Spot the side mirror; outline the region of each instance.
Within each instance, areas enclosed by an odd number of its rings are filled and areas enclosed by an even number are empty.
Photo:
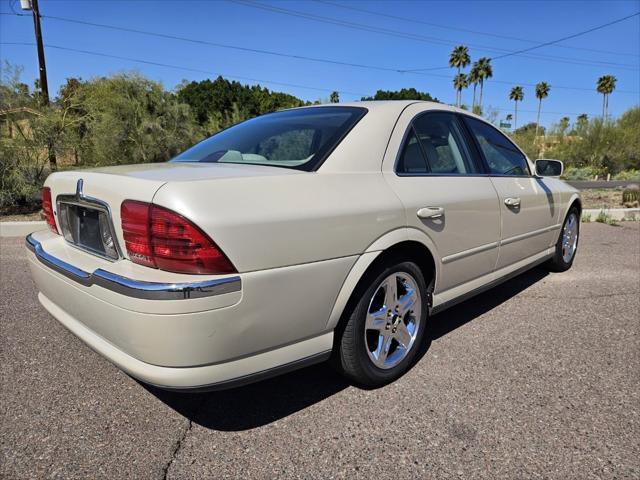
[[[560,177],[563,172],[563,162],[558,160],[540,159],[535,161],[535,165],[536,175],[544,177]]]

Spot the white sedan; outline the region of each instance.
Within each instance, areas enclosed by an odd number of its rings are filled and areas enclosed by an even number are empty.
[[[581,201],[577,191],[558,179],[563,164],[549,159],[534,163],[497,128],[468,112],[431,102],[406,101],[339,104],[286,110],[248,120],[204,140],[167,163],[124,166],[54,173],[46,180],[42,205],[50,229],[27,236],[30,264],[42,305],[60,322],[95,350],[135,378],[164,388],[184,390],[226,388],[331,358],[342,372],[360,386],[375,387],[395,380],[411,366],[429,327],[428,317],[541,263],[558,272],[571,268],[578,242]],[[433,321],[447,321],[446,313]]]

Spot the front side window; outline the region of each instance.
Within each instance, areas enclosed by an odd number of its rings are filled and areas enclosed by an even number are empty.
[[[367,110],[359,107],[337,107],[326,107],[303,108],[278,112],[254,118],[228,128],[197,144],[174,158],[170,162],[188,162],[254,164],[292,168],[308,171],[314,170],[338,144],[356,123],[366,114]]]
[[[496,129],[486,123],[470,117],[465,116],[465,121],[479,145],[489,168],[489,173],[497,175],[509,175],[518,176],[529,175],[530,173],[526,158],[515,146],[511,141]]]
[[[465,147],[462,134],[454,114],[443,112],[434,112],[421,115],[413,121],[409,135],[406,140],[397,169],[397,173],[412,174],[427,173],[445,175],[461,175],[473,173],[477,173],[475,166],[470,160]]]

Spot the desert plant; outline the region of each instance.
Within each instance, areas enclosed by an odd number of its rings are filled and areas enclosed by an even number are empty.
[[[449,66],[453,68],[457,68],[457,76],[459,77],[461,73],[461,69],[466,67],[470,63],[470,59],[468,47],[463,45],[459,45],[454,48],[450,55],[449,62]],[[460,107],[461,101],[461,91],[455,83],[454,81],[456,92],[456,106]]]
[[[614,180],[631,181],[640,181],[640,170],[632,169],[628,170],[625,170],[621,172],[614,176]]]
[[[622,203],[625,204],[630,204],[636,202],[640,202],[640,190],[638,189],[632,189],[628,188],[622,191]]]
[[[522,101],[524,97],[524,92],[522,86],[514,86],[510,92],[509,99],[514,101],[515,105],[514,126],[514,130],[517,129],[517,124],[518,102]]]
[[[603,94],[603,119],[606,120],[608,112],[608,99],[610,94],[614,91],[617,80],[615,76],[611,75],[604,75],[598,79],[596,88],[599,93]]]
[[[581,222],[586,223],[590,223],[591,221],[591,215],[587,213],[583,213],[581,217]]]
[[[536,138],[538,133],[538,127],[540,123],[540,116],[541,110],[542,100],[548,96],[551,86],[546,82],[541,82],[537,84],[536,83],[535,92],[536,97],[539,101],[536,125]]]
[[[603,209],[598,213],[598,215],[595,220],[596,222],[601,223],[607,224],[613,226],[619,226],[618,222],[614,219],[613,219],[612,215],[608,213]]]

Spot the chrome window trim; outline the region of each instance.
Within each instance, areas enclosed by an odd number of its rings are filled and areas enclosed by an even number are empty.
[[[172,283],[165,283],[141,281],[115,274],[99,268],[92,273],[84,271],[44,251],[42,245],[31,234],[26,237],[25,243],[28,249],[33,252],[41,263],[70,279],[86,287],[96,285],[129,297],[152,300],[178,300],[200,298],[241,291],[241,278],[237,276],[194,282]]]

